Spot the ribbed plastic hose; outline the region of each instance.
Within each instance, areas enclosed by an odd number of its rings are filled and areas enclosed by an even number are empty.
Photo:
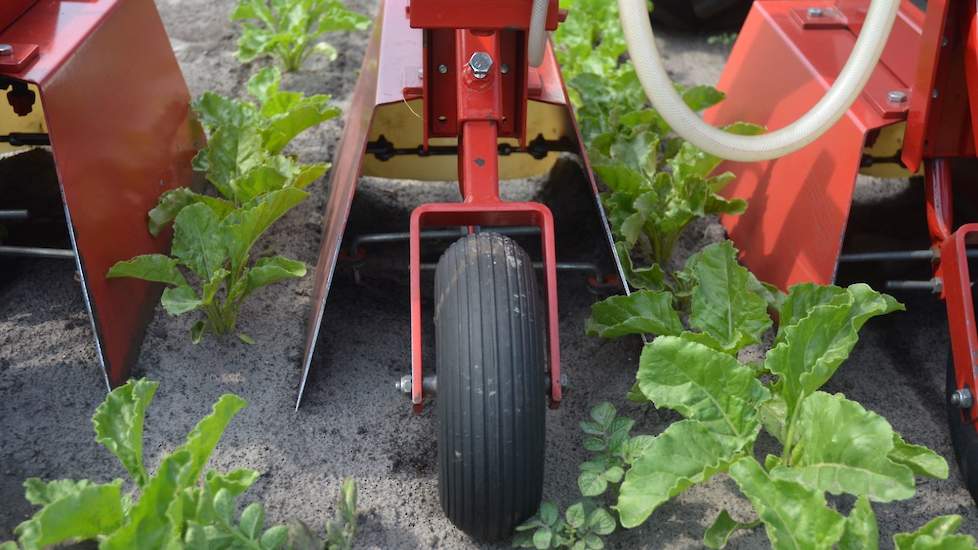
[[[863,28],[850,57],[833,86],[814,108],[792,124],[782,129],[757,136],[742,136],[731,134],[707,124],[687,106],[675,88],[663,65],[650,24],[647,0],[618,0],[621,22],[628,46],[632,63],[651,103],[677,134],[701,149],[718,157],[730,160],[748,162],[771,160],[794,152],[817,140],[847,112],[864,88],[882,54],[898,13],[899,0],[873,0],[866,17]]]
[[[531,67],[539,67],[542,63],[547,42],[546,22],[549,8],[549,0],[534,0],[532,7],[531,20],[528,35],[528,62]]]

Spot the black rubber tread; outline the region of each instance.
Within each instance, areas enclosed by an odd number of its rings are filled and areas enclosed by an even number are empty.
[[[546,385],[545,316],[531,259],[513,240],[499,235],[486,233],[468,236],[454,243],[441,258],[436,271],[435,298],[438,440],[440,500],[444,513],[460,529],[480,541],[497,541],[508,538],[516,527],[536,512],[542,496],[545,442]]]
[[[946,403],[950,435],[960,471],[966,487],[977,504],[978,502],[978,432],[973,424],[967,421],[965,417],[970,411],[961,409],[950,403],[950,396],[957,388],[953,360],[953,355],[949,352],[946,380]]]
[[[690,31],[704,31],[737,30],[742,24],[752,4],[752,0],[653,0],[654,8],[652,12],[652,20],[657,24],[665,27]]]

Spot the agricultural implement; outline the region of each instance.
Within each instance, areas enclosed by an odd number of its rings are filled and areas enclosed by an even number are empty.
[[[978,244],[978,223],[956,221],[952,214],[952,162],[975,158],[978,135],[978,19],[975,2],[959,0],[930,0],[923,11],[920,2],[885,0],[792,1],[786,0],[755,0],[718,86],[729,98],[705,115],[715,126],[745,120],[777,129],[786,127],[833,93],[833,84],[851,86],[852,99],[836,123],[796,133],[808,143],[800,149],[765,155],[759,148],[715,151],[723,157],[747,161],[726,166],[739,176],[726,192],[751,201],[747,214],[722,219],[729,234],[742,251],[742,261],[763,280],[785,288],[800,282],[832,283],[841,261],[932,261],[934,279],[900,287],[922,287],[940,294],[946,305],[951,347],[947,373],[946,403],[952,440],[963,478],[972,496],[978,499],[978,408],[975,403],[978,338],[969,261],[969,246]],[[857,177],[860,173],[884,177],[908,178],[922,173],[931,248],[924,250],[888,251],[848,256],[841,253]],[[843,74],[851,52],[860,50],[856,38],[866,46],[886,46],[876,53],[880,61],[861,60],[870,70],[858,78]],[[673,125],[681,135],[707,149],[716,145],[703,137],[701,125],[677,120]],[[630,38],[633,58],[647,42],[633,29]],[[647,91],[654,96],[654,83],[645,81]],[[660,112],[670,108],[652,98]],[[855,52],[849,65],[860,62]]]
[[[557,1],[495,0],[474,4],[455,0],[385,0],[378,16],[334,164],[328,199],[297,409],[305,387],[359,176],[459,182],[460,202],[421,205],[410,216],[411,372],[398,387],[407,393],[416,412],[438,391],[440,498],[445,513],[460,528],[478,539],[497,540],[510,536],[512,529],[536,511],[542,494],[546,402],[558,407],[562,394],[557,304],[557,269],[554,218],[547,206],[533,202],[511,202],[500,199],[500,181],[546,174],[554,166],[558,151],[574,152],[587,162],[561,75],[544,30],[556,30],[560,17]],[[422,241],[436,228],[462,229],[463,235],[440,257],[435,274],[435,369],[422,364]],[[538,235],[544,284],[540,289],[532,258],[509,235],[516,233]],[[596,215],[602,215],[596,187],[591,180]]]
[[[103,275],[118,258],[169,250],[169,237],[154,239],[144,230],[146,213],[165,190],[190,184],[197,136],[190,112],[188,92],[153,0],[2,0],[0,12],[0,159],[22,153],[32,147],[50,147],[57,173],[72,249],[54,249],[31,246],[29,242],[0,243],[0,256],[19,256],[75,259],[86,305],[91,318],[98,355],[108,385],[123,384],[138,356],[143,334],[159,298],[159,286],[134,280],[108,281]],[[31,224],[31,211],[0,201],[0,223],[10,226],[12,236],[18,224]],[[3,185],[33,186],[32,173],[27,180]]]

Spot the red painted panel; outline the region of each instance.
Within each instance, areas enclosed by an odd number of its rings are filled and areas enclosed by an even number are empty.
[[[31,6],[38,0],[4,0],[0,7],[0,32],[11,24]]]
[[[409,9],[411,26],[415,28],[472,29],[494,30],[513,29],[525,30],[529,28],[533,0],[411,0]],[[558,0],[551,0],[547,23],[547,30],[556,30],[558,23]]]
[[[802,281],[830,283],[834,276],[851,205],[851,199],[867,133],[897,121],[883,97],[888,90],[909,88],[885,63],[876,70],[867,89],[842,120],[823,137],[801,151],[775,161],[749,164],[730,163],[725,167],[739,175],[727,193],[751,201],[746,215],[724,217],[723,223],[742,252],[742,259],[760,278],[784,288]],[[728,98],[707,114],[707,120],[717,125],[746,120],[777,130],[795,121],[824,96],[850,55],[857,36],[847,27],[807,29],[794,13],[798,2],[782,0],[757,0],[745,25],[718,86]],[[908,41],[914,30],[904,17],[899,35]],[[912,48],[917,43],[899,44],[899,48]]]
[[[38,44],[41,53],[35,62],[16,76],[39,85],[60,181],[103,363],[111,385],[123,384],[137,357],[144,330],[158,300],[161,287],[130,279],[108,281],[104,276],[113,263],[140,254],[169,251],[169,236],[153,240],[146,229],[146,215],[165,190],[191,184],[191,161],[195,153],[195,138],[199,137],[189,109],[189,95],[153,0],[100,0],[84,2],[43,0],[0,36],[0,41]]]

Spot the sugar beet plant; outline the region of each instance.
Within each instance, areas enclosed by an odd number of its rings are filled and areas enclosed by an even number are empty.
[[[270,284],[306,275],[304,263],[280,256],[266,257],[251,262],[253,246],[276,221],[308,197],[305,188],[327,172],[328,164],[302,164],[282,151],[299,133],[341,114],[326,95],[307,96],[296,92],[282,91],[280,71],[268,68],[258,73],[248,82],[248,90],[257,102],[232,99],[208,92],[195,101],[194,108],[208,133],[208,145],[194,158],[195,169],[204,172],[219,196],[200,194],[184,187],[165,193],[149,215],[149,231],[155,236],[172,223],[174,234],[171,256],[152,254],[117,263],[108,273],[109,277],[133,277],[166,284],[161,303],[172,316],[200,310],[205,316],[191,327],[191,339],[197,344],[207,332],[222,335],[234,332],[241,303],[255,291]],[[248,335],[238,334],[243,341],[252,342]]]
[[[915,476],[945,479],[949,470],[944,459],[927,448],[907,443],[884,418],[842,395],[821,391],[856,345],[860,328],[871,318],[904,309],[898,302],[860,283],[846,288],[806,284],[793,287],[787,296],[775,296],[736,261],[736,251],[729,242],[710,246],[691,258],[679,276],[691,287],[689,319],[684,323],[669,292],[642,290],[629,297],[615,297],[594,306],[589,331],[611,338],[633,335],[657,336],[642,352],[633,398],[676,412],[685,417],[656,436],[631,436],[632,420],[619,416],[609,403],[595,408],[589,421],[582,423],[586,447],[596,458],[581,465],[579,488],[586,499],[612,498],[621,526],[631,528],[641,525],[665,502],[722,472],[730,476],[753,507],[757,518],[740,523],[724,510],[705,533],[704,543],[711,548],[722,548],[734,532],[763,525],[774,548],[877,548],[879,535],[872,504],[909,499],[915,494]],[[961,518],[940,517],[916,534],[900,534],[894,539],[899,548],[975,548],[973,537],[955,534]],[[774,343],[762,362],[746,364],[738,360],[740,350],[759,343],[773,323],[766,311],[775,303],[780,318]],[[781,452],[758,460],[756,444],[762,430],[780,444]],[[844,515],[827,501],[826,494],[854,496],[856,504]],[[571,547],[579,542],[563,531],[561,540],[571,543],[536,548]],[[914,546],[913,540],[925,540],[949,546]],[[587,542],[578,548],[600,548],[597,542]]]
[[[278,59],[285,70],[290,72],[299,70],[304,62],[313,54],[321,55],[332,61],[337,57],[337,50],[328,43],[319,39],[326,34],[339,31],[364,30],[370,25],[370,19],[363,15],[350,11],[341,0],[240,0],[230,19],[242,22],[243,32],[238,44],[238,58],[243,62],[249,62],[263,56],[272,56]]]
[[[626,262],[647,265],[629,272],[629,282],[636,288],[682,290],[682,282],[674,279],[668,269],[675,245],[682,232],[690,223],[706,215],[742,213],[747,205],[743,200],[727,200],[719,194],[733,178],[731,173],[713,174],[721,161],[677,137],[658,113],[650,108],[633,67],[625,61],[627,47],[619,23],[616,3],[602,0],[574,0],[565,3],[570,9],[570,16],[557,32],[557,53],[569,86],[584,139],[595,173],[610,190],[602,196],[620,255]],[[723,101],[723,94],[708,85],[681,89],[684,100],[694,110],[701,111]],[[761,127],[740,123],[726,129],[735,133],[754,134],[762,131]]]
[[[225,473],[203,470],[231,420],[247,403],[233,394],[224,395],[213,405],[211,414],[201,420],[174,451],[163,456],[155,472],[151,473],[146,469],[143,453],[143,434],[145,414],[159,385],[143,379],[129,382],[111,392],[96,410],[93,419],[97,442],[115,455],[129,475],[133,491],[123,493],[123,479],[101,484],[88,480],[59,480],[46,482],[32,477],[24,483],[27,500],[42,508],[14,529],[19,541],[0,544],[0,550],[34,550],[74,541],[97,540],[100,550],[158,549],[177,550],[272,550],[283,548],[306,550],[348,550],[356,532],[356,484],[350,479],[342,484],[338,519],[327,526],[327,542],[320,541],[303,525],[303,545],[296,545],[296,529],[280,525],[266,527],[264,507],[259,502],[250,503],[237,515],[238,499],[261,475],[247,468]]]
[[[185,442],[163,458],[155,472],[147,472],[143,455],[143,426],[145,413],[158,387],[158,383],[141,380],[130,382],[112,392],[96,410],[93,420],[97,441],[116,456],[130,476],[135,491],[124,494],[121,479],[105,484],[84,480],[61,480],[46,482],[33,477],[24,483],[27,500],[42,508],[15,529],[20,548],[31,550],[76,540],[97,540],[101,550],[141,548],[245,548],[271,550],[284,547],[288,532],[285,526],[264,527],[264,511],[260,503],[252,503],[237,516],[237,499],[260,477],[256,471],[245,469],[224,473],[203,470],[230,421],[247,403],[235,395],[224,395],[188,435]],[[16,543],[7,542],[3,550],[19,548]]]

